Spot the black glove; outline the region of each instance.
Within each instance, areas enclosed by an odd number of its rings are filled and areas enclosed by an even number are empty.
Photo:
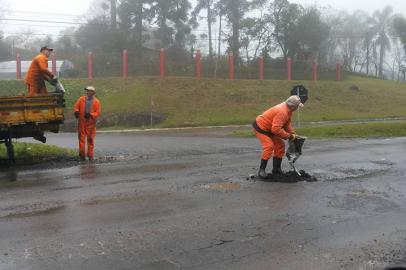
[[[80,113],[81,112],[78,111],[74,112],[74,115],[76,119],[78,119],[80,115]]]
[[[85,118],[88,119],[91,117],[90,113],[85,113]]]

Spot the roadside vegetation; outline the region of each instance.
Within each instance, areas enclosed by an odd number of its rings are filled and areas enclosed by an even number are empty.
[[[298,128],[297,127],[296,132],[300,135],[305,136],[312,139],[335,138],[355,138],[359,137],[370,138],[377,138],[400,137],[406,136],[406,121],[398,121],[396,122],[391,122],[387,123],[383,122],[375,123],[357,123],[341,125],[332,125],[312,127]],[[233,133],[234,136],[243,137],[254,137],[252,130],[248,129],[241,129],[234,132]]]
[[[397,82],[352,76],[348,76],[347,80],[342,82],[328,81],[274,81],[238,80],[232,81],[207,79],[197,80],[190,78],[171,77],[161,80],[156,77],[132,77],[126,80],[119,78],[98,78],[90,82],[85,79],[62,79],[67,91],[65,96],[67,107],[66,111],[67,123],[74,121],[71,111],[74,102],[83,92],[84,85],[93,84],[97,87],[97,95],[102,103],[102,116],[99,122],[99,127],[105,128],[114,127],[139,128],[151,126],[151,114],[153,127],[175,127],[217,125],[250,124],[256,116],[271,106],[288,98],[291,87],[296,84],[304,84],[310,91],[310,98],[300,113],[300,121],[304,123],[314,121],[349,120],[402,117],[406,117],[406,91],[404,85]],[[8,81],[0,80],[0,96],[25,93],[25,87],[21,81]]]
[[[32,143],[13,143],[14,147],[15,154],[15,158],[18,164],[34,164],[46,162],[61,161],[66,161],[73,160],[77,157],[77,152],[71,149],[63,148],[51,145]],[[0,161],[6,164],[7,158],[6,149],[4,145],[0,145]]]

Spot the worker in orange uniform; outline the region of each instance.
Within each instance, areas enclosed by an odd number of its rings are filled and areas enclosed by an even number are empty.
[[[46,94],[48,93],[45,83],[45,80],[49,81],[51,84],[56,85],[57,79],[54,74],[48,70],[48,58],[53,50],[45,46],[40,49],[40,53],[33,59],[25,78],[25,82],[27,86],[29,96],[33,96],[37,95]]]
[[[87,140],[87,156],[89,160],[93,160],[94,142],[95,137],[96,133],[96,120],[99,116],[101,111],[101,107],[100,102],[95,96],[96,90],[94,86],[89,86],[85,88],[86,95],[80,97],[77,101],[74,106],[74,114],[78,121],[78,128],[79,150],[79,155],[82,161],[86,159],[85,144]]]
[[[269,159],[273,156],[273,166],[272,173],[273,175],[282,174],[281,165],[283,157],[285,153],[285,145],[284,140],[294,140],[296,137],[295,132],[292,126],[291,121],[292,114],[300,107],[304,106],[299,97],[295,95],[289,97],[286,101],[273,107],[272,107],[257,117],[253,125],[254,131],[256,136],[259,140],[263,148],[260,167],[258,174],[259,177],[265,179],[268,177],[265,170]]]

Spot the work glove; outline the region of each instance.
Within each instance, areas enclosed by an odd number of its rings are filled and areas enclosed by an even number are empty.
[[[90,119],[91,116],[90,113],[85,113],[85,117],[86,119]]]
[[[80,113],[81,112],[78,111],[74,112],[74,115],[76,119],[78,119],[80,115]]]
[[[294,133],[292,133],[289,138],[289,141],[295,141],[297,139],[297,135]]]

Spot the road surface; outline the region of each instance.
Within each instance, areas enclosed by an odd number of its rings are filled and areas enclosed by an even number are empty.
[[[93,163],[80,163],[64,167],[51,165],[34,168],[2,169],[0,173],[0,270],[91,269],[289,269],[383,269],[386,265],[406,265],[406,183],[404,177],[406,158],[406,138],[380,139],[323,140],[306,142],[303,155],[297,163],[298,167],[318,177],[320,181],[313,183],[302,182],[290,184],[247,180],[248,175],[256,172],[260,154],[259,143],[253,138],[232,138],[216,134],[195,132],[165,132],[117,134],[99,134],[96,141],[98,160]],[[76,147],[75,134],[60,134],[49,137],[49,142],[61,146]],[[285,159],[284,169],[289,170]]]

